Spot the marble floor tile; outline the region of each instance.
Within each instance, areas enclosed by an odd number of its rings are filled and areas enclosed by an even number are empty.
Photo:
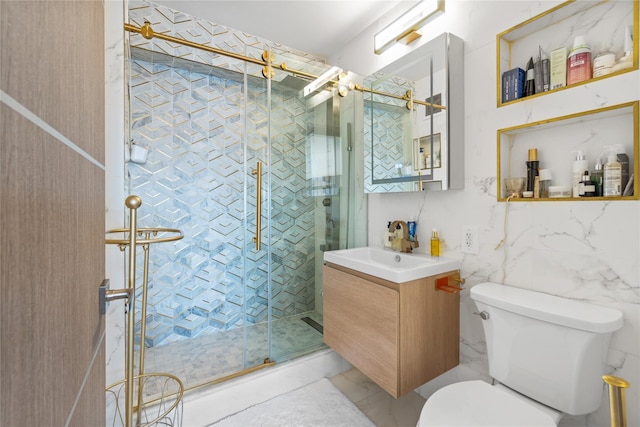
[[[426,400],[416,392],[409,393],[397,399],[393,397],[355,368],[353,368],[343,373],[330,378],[331,382],[361,410],[377,427],[412,427],[416,425],[423,406]]]
[[[224,331],[214,334],[177,341],[161,346],[145,349],[145,372],[164,372],[172,374],[181,379],[187,389],[239,371],[246,367],[260,365],[267,355],[279,364],[326,348],[322,334],[301,319],[307,316],[321,325],[323,316],[316,312],[308,312],[272,321],[271,346],[269,346],[269,333],[266,323],[248,326],[246,331],[241,328]],[[149,389],[149,393],[156,391]]]

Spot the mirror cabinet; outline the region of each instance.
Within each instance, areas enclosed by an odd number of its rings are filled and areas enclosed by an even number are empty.
[[[449,33],[444,33],[364,79],[361,89],[364,101],[364,164],[366,180],[365,191],[369,193],[461,189],[464,184],[464,157],[463,40]]]

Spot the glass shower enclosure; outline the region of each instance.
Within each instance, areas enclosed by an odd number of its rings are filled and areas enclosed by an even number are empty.
[[[364,197],[362,188],[356,188],[355,169],[354,92],[342,98],[332,83],[320,85],[305,96],[305,89],[313,80],[306,74],[319,76],[330,67],[289,53],[275,52],[274,63],[287,63],[290,69],[306,70],[303,76],[272,68],[270,78],[264,78],[262,66],[238,61],[231,66],[214,66],[131,45],[127,63],[129,148],[148,150],[144,162],[133,155],[124,166],[129,193],[142,197],[142,205],[138,210],[138,226],[179,228],[185,236],[178,242],[160,245],[150,254],[145,337],[136,344],[145,346],[145,372],[168,372],[179,377],[187,388],[217,381],[322,349],[322,252],[366,243],[366,219],[353,204]],[[260,58],[264,51],[248,46],[244,55]]]

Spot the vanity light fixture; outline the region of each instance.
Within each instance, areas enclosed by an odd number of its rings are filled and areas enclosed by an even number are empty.
[[[303,88],[303,96],[305,97],[317,90],[329,81],[335,79],[343,70],[335,65],[329,69]]]
[[[396,42],[406,38],[408,39],[407,44],[421,36],[417,32],[428,20],[435,17],[444,12],[445,8],[445,0],[422,0],[382,30],[375,34],[374,39],[374,50],[375,54],[380,54],[390,47]]]

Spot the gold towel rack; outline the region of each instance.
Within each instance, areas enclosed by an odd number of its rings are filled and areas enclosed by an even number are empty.
[[[118,245],[122,252],[129,246],[128,287],[124,290],[110,292],[114,295],[124,295],[127,299],[126,307],[127,321],[125,359],[125,416],[125,427],[131,427],[133,423],[134,404],[133,403],[134,377],[139,380],[137,405],[138,411],[138,426],[141,421],[140,409],[143,401],[144,355],[146,331],[146,314],[148,282],[149,248],[150,244],[155,243],[175,241],[182,239],[183,235],[180,230],[168,228],[137,228],[137,210],[142,204],[142,199],[134,194],[125,199],[125,206],[130,210],[129,228],[123,228],[106,231],[106,234],[121,233],[129,233],[122,239],[105,238],[105,243]],[[136,245],[142,245],[144,252],[144,267],[142,293],[139,369],[138,376],[134,375],[135,316],[136,264]],[[174,235],[155,237],[160,233],[172,233]]]

